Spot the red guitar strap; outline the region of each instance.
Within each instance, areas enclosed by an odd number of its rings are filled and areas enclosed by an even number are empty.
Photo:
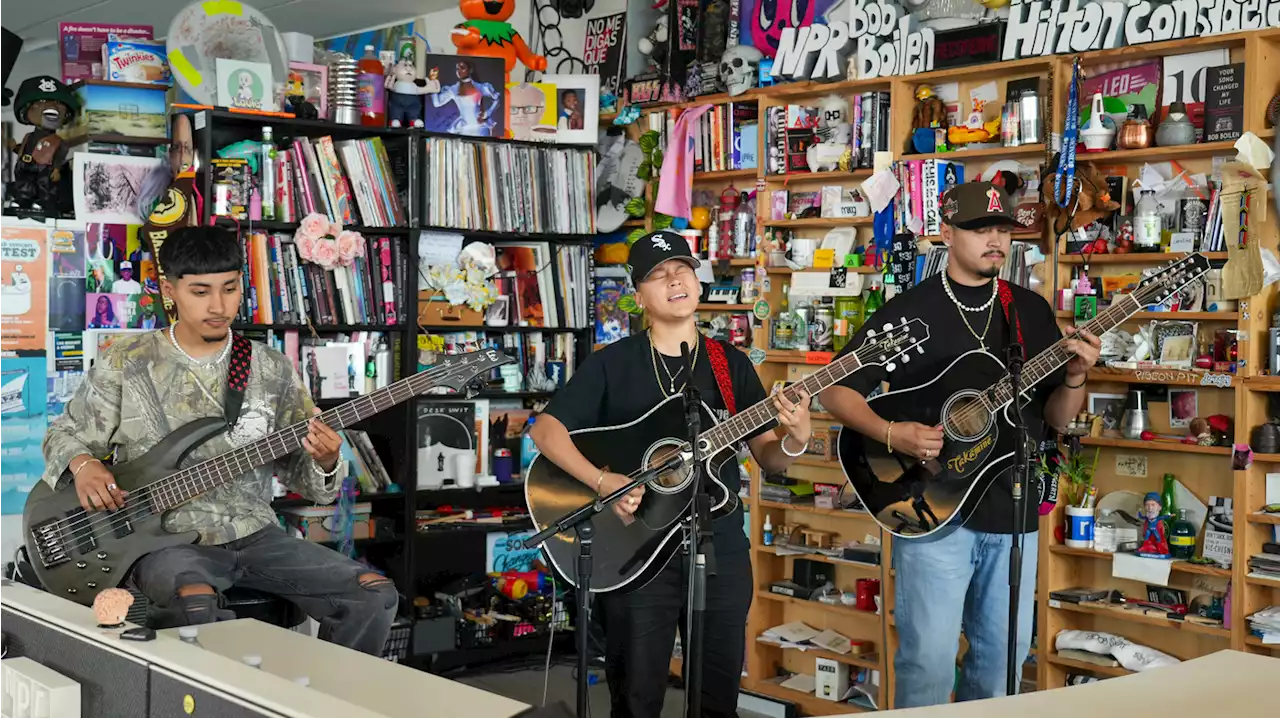
[[[707,353],[709,359],[726,408],[731,416],[736,414],[736,404],[729,374],[727,360],[723,346],[719,341],[708,338],[705,342]]]
[[[1013,298],[1011,290],[1007,282],[1001,279],[997,279],[998,285],[998,294],[1004,313],[1007,322],[1016,334],[1018,344],[1022,344],[1024,347],[1020,323],[1015,310],[1012,317],[1010,317]]]
[[[227,379],[228,381],[224,403],[225,418],[228,426],[234,426],[239,417],[250,375],[251,367],[252,345],[247,338],[233,333]]]

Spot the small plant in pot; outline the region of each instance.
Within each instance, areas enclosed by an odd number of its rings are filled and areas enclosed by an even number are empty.
[[[1091,548],[1093,543],[1094,515],[1097,494],[1093,482],[1099,458],[1100,450],[1096,449],[1093,456],[1089,457],[1082,450],[1074,436],[1067,451],[1066,460],[1059,463],[1057,470],[1063,479],[1061,483],[1063,496],[1066,500],[1065,512],[1067,517],[1066,546],[1074,548]]]

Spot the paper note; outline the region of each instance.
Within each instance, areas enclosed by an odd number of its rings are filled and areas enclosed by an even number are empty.
[[[885,209],[901,187],[899,181],[890,171],[879,170],[861,184],[861,188],[873,211],[877,213]]]
[[[814,693],[816,688],[816,681],[815,677],[807,674],[795,674],[779,685],[782,687],[810,694]]]
[[[451,233],[429,232],[423,232],[419,238],[419,262],[421,266],[427,267],[454,263],[462,247],[463,235]]]
[[[809,640],[818,635],[819,631],[800,621],[780,625],[766,631],[764,636],[788,642],[796,643]]]
[[[809,639],[811,643],[820,648],[843,655],[848,654],[851,650],[851,639],[829,629],[826,629]]]
[[[1128,579],[1167,587],[1173,560],[1145,558],[1125,553],[1116,553],[1113,560],[1112,573],[1115,578]]]
[[[1147,461],[1147,457],[1143,455],[1117,454],[1115,458],[1115,472],[1117,476],[1122,476],[1144,478],[1148,476]]]

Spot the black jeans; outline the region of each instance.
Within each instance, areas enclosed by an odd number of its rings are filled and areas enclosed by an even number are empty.
[[[680,631],[682,646],[686,646],[687,558],[678,552],[664,570],[645,586],[627,594],[606,594],[599,596],[606,636],[606,673],[611,696],[612,718],[658,718],[661,712],[676,632]],[[745,635],[747,616],[755,589],[747,548],[719,551],[716,556],[716,575],[707,579],[706,609],[703,624],[702,697],[703,717],[735,718],[745,650]]]
[[[178,597],[180,587],[205,584],[222,593],[234,585],[275,594],[291,600],[320,623],[319,638],[379,657],[383,652],[398,605],[398,591],[386,577],[361,581],[361,575],[375,573],[356,561],[316,543],[289,536],[277,527],[269,526],[246,537],[219,545],[175,545],[147,554],[135,564],[131,576],[138,589],[162,609],[169,609],[179,623],[195,624],[233,617],[217,609],[214,595]]]

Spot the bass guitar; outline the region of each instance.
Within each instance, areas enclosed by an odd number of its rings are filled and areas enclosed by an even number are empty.
[[[852,431],[841,431],[837,444],[839,460],[850,485],[881,528],[900,538],[921,538],[952,530],[963,522],[952,521],[972,495],[980,496],[1015,462],[1015,435],[1009,413],[1013,399],[1011,381],[1003,362],[983,348],[958,356],[941,375],[918,386],[892,390],[867,400],[877,415],[889,421],[914,421],[944,429],[944,446],[937,456],[923,462],[912,456],[887,451],[883,442]],[[1159,304],[1210,269],[1208,260],[1197,252],[1171,264],[1143,280],[1131,293],[1117,294],[1111,304],[1079,328],[1099,337],[1147,306]],[[1066,337],[1023,364],[1019,408],[1026,405],[1026,394],[1040,381],[1067,363],[1073,355],[1065,349]]]
[[[126,506],[116,511],[85,512],[74,490],[54,490],[42,480],[30,492],[23,511],[24,540],[36,575],[49,592],[89,606],[100,592],[118,585],[134,562],[146,554],[168,546],[193,543],[199,537],[196,531],[169,533],[161,525],[162,514],[214,488],[234,480],[253,469],[299,450],[309,430],[310,418],[218,456],[184,467],[184,461],[195,448],[228,428],[223,417],[194,420],[175,431],[143,455],[127,463],[110,467],[117,485],[129,493]],[[470,382],[493,369],[514,361],[500,351],[490,349],[448,356],[429,369],[312,417],[338,431],[430,390],[443,387],[462,393]],[[69,469],[62,474],[59,483],[72,481]]]
[[[646,493],[631,522],[626,524],[612,511],[603,511],[594,516],[593,567],[590,590],[596,592],[639,589],[664,568],[681,544],[676,538],[694,495],[694,474],[690,465],[693,453],[687,437],[678,435],[686,424],[683,395],[671,396],[639,418],[625,425],[583,429],[570,432],[575,447],[593,464],[621,474],[635,476],[644,471],[669,464],[677,454],[682,458],[678,467],[664,471],[646,487]],[[712,494],[712,519],[731,513],[737,507],[738,491],[725,486],[718,477],[723,464],[737,460],[736,447],[741,440],[776,417],[776,410],[770,397],[718,424],[705,404],[701,408],[703,424],[711,427],[697,436],[706,474],[704,485]],[[910,360],[909,352],[928,339],[928,326],[918,319],[904,320],[898,326],[886,324],[881,332],[869,332],[862,345],[783,390],[795,402],[799,388],[813,396],[862,367]],[[525,498],[536,530],[541,530],[563,516],[597,497],[594,491],[565,472],[541,454],[531,464],[525,484]],[[543,550],[560,577],[577,587],[576,561],[578,552],[576,536],[557,534],[543,544]]]

